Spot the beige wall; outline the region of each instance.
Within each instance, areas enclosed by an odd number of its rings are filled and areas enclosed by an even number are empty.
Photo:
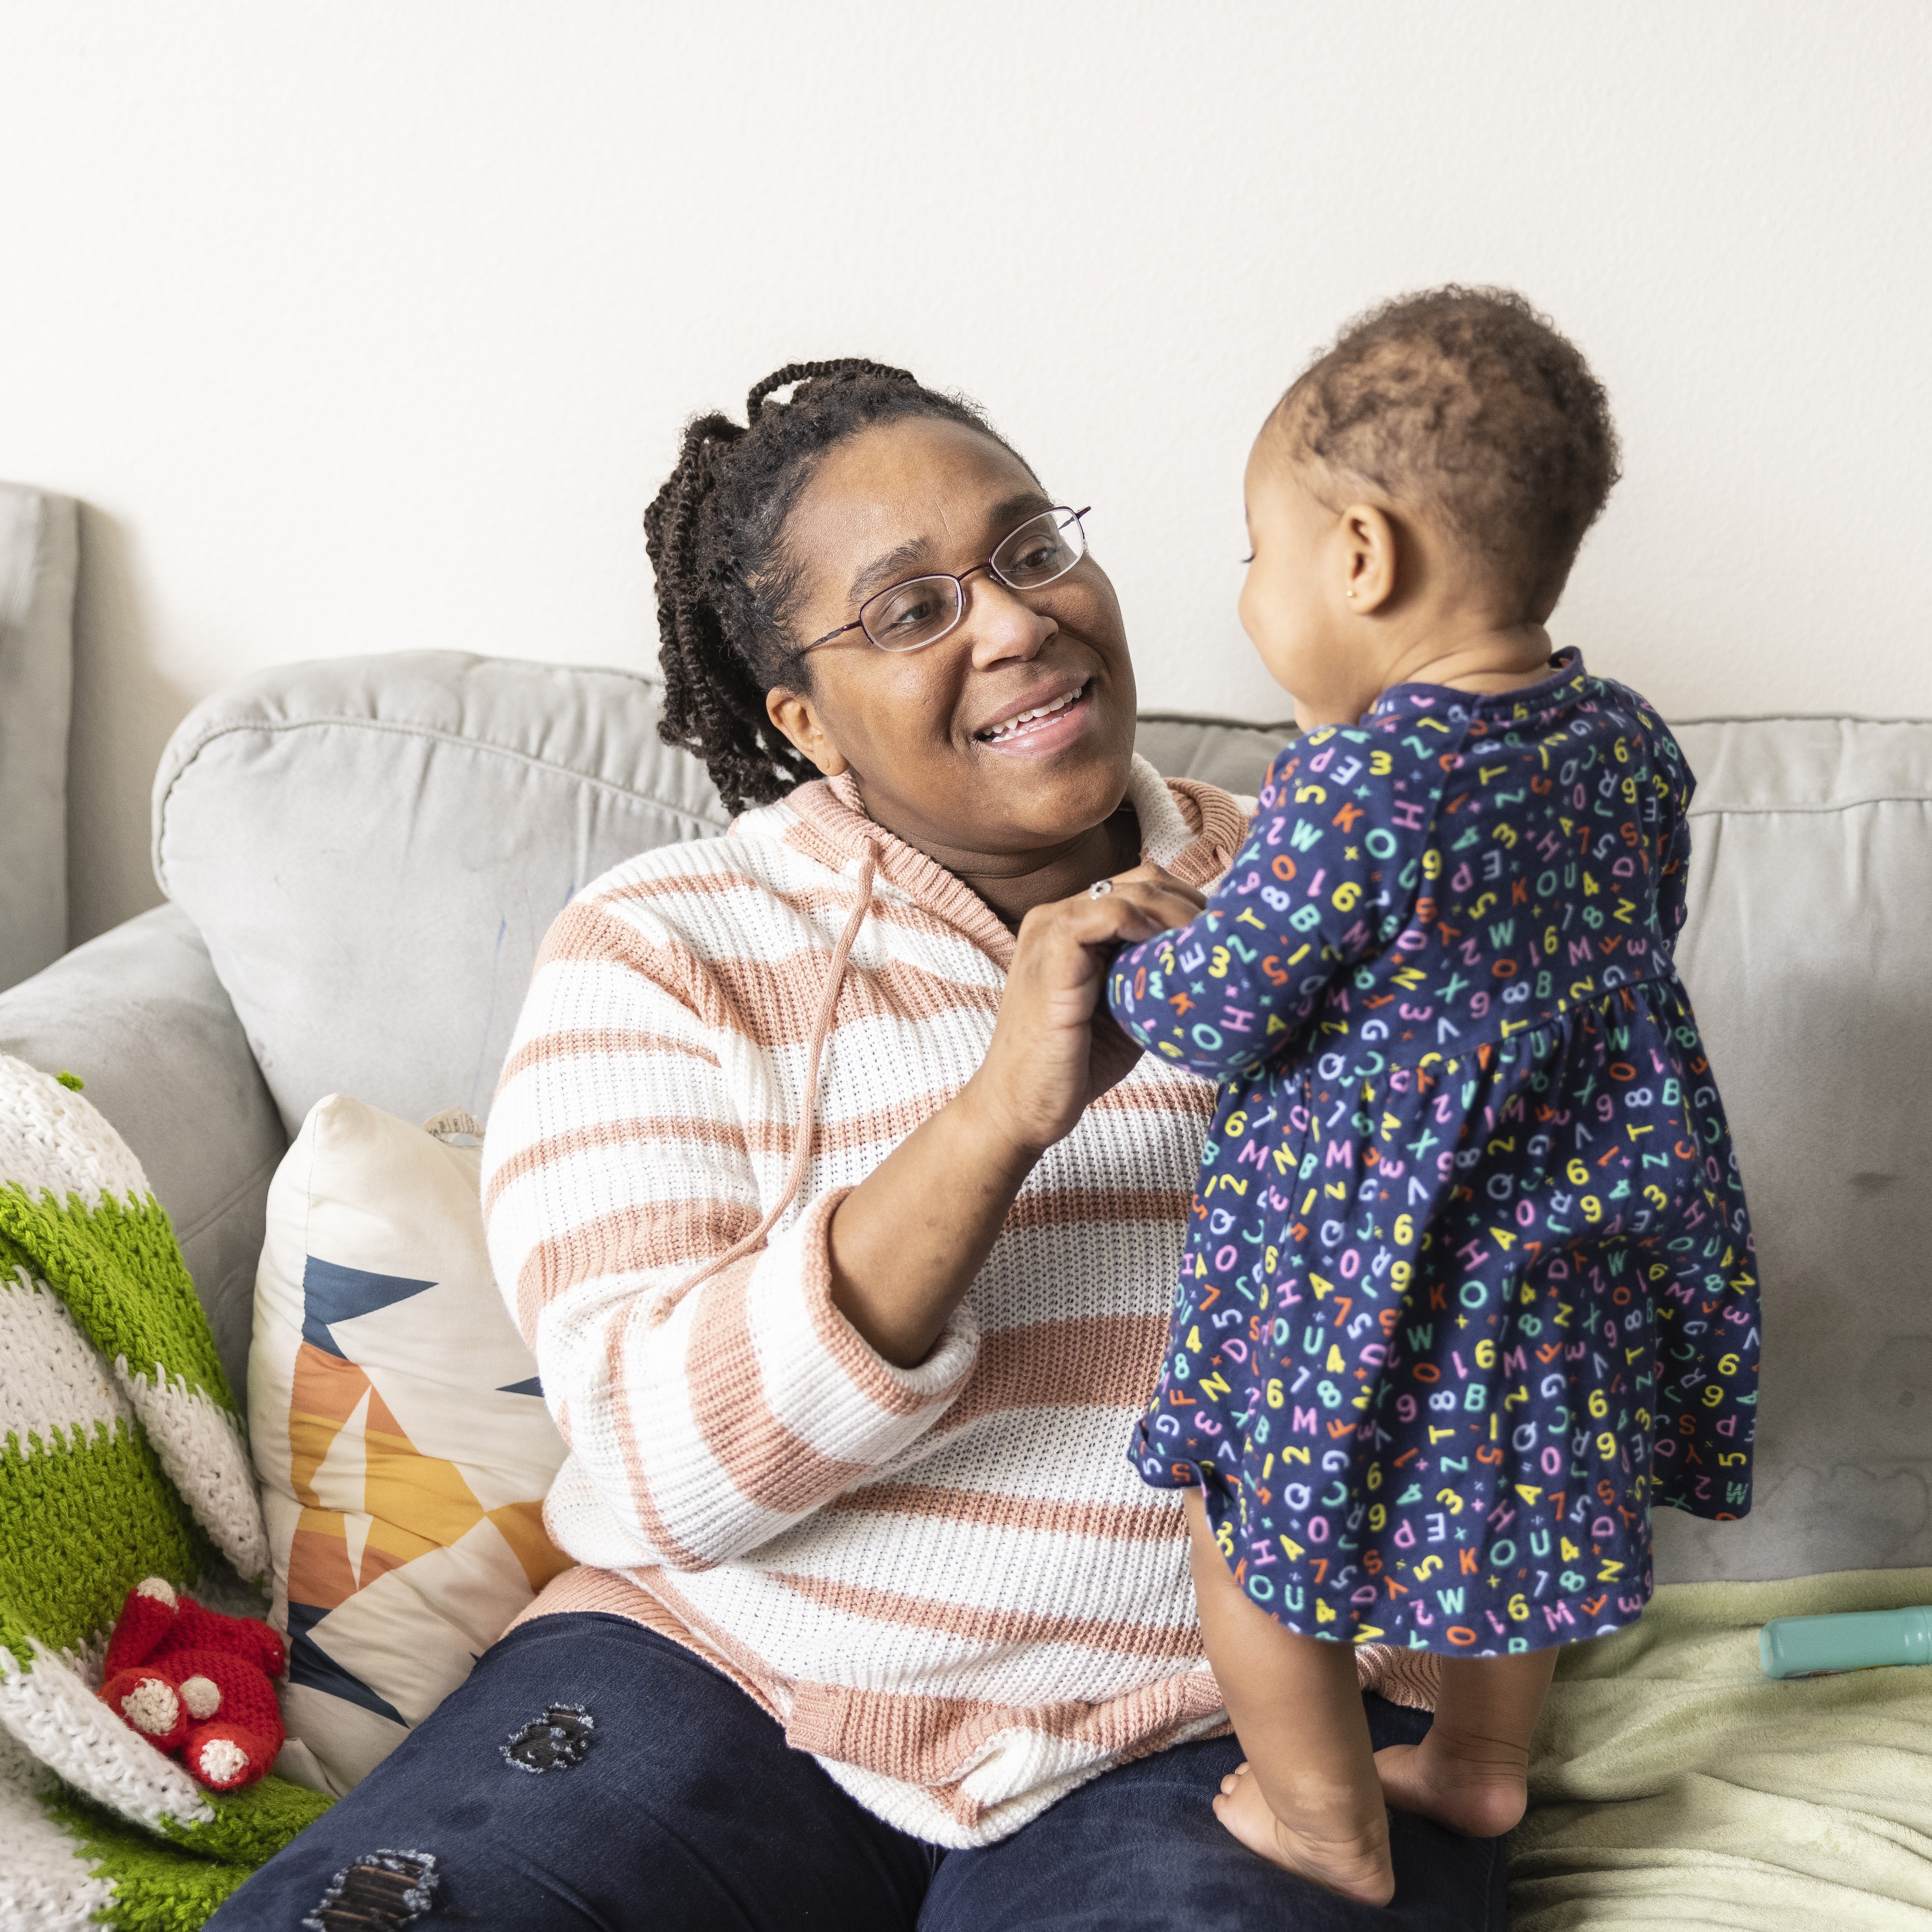
[[[166,735],[196,698],[249,668],[317,655],[428,646],[644,665],[655,638],[638,513],[670,463],[679,422],[791,358],[865,351],[978,395],[1058,490],[1096,506],[1090,534],[1121,587],[1150,703],[1275,716],[1284,702],[1249,658],[1236,622],[1241,459],[1259,416],[1310,350],[1373,298],[1448,278],[1519,284],[1579,338],[1612,388],[1627,443],[1628,476],[1586,553],[1556,628],[1676,715],[1831,710],[1932,716],[1926,620],[1932,267],[1927,236],[1932,8],[1894,4],[638,4],[638,0],[407,0],[401,5],[0,0],[0,473],[74,494],[86,504],[74,764],[74,936],[86,937],[154,900],[145,847],[148,783]]]

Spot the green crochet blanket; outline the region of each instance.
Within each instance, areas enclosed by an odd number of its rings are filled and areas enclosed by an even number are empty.
[[[168,1220],[130,1150],[76,1087],[0,1054],[0,1926],[195,1928],[255,1868],[327,1807],[328,1798],[272,1776],[229,1796],[211,1793],[127,1726],[96,1697],[105,1642],[129,1588],[154,1574],[237,1610],[236,1577],[259,1585],[268,1568],[266,1537],[236,1407]]]

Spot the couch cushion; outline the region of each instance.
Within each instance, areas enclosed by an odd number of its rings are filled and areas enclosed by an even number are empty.
[[[67,765],[72,679],[72,622],[77,563],[76,506],[73,501],[20,485],[0,484],[0,989],[25,979],[59,956],[67,946]]]
[[[1754,1510],[1743,1524],[1708,1523],[1660,1511],[1657,1545],[1660,1581],[1777,1578],[1854,1568],[1932,1565],[1932,1312],[1925,1291],[1932,1232],[1932,1114],[1924,1099],[1932,1034],[1932,724],[1822,718],[1701,722],[1675,728],[1698,777],[1688,920],[1678,953],[1729,1113],[1759,1244],[1765,1334]]]
[[[211,1326],[230,1388],[239,1400],[247,1388],[247,1361],[266,1188],[288,1141],[226,991],[213,971],[202,937],[180,908],[166,904],[140,915],[74,950],[28,981],[0,994],[0,1049],[48,1072],[70,1071],[83,1080],[86,1096],[128,1142],[169,1216]]]
[[[1166,777],[1194,778],[1214,784],[1240,797],[1252,799],[1258,793],[1268,767],[1294,731],[1292,724],[1250,725],[1229,719],[1166,712],[1142,713],[1138,722],[1135,749]]]
[[[336,660],[278,669],[238,682],[195,708],[171,740],[156,778],[154,862],[162,889],[195,920],[290,1134],[322,1094],[340,1090],[407,1120],[419,1120],[450,1105],[486,1111],[539,945],[551,921],[578,886],[637,851],[722,830],[728,820],[700,765],[657,741],[658,686],[624,672],[429,652]]]
[[[1932,1330],[1922,1256],[1932,1244],[1932,1204],[1913,1178],[1932,1166],[1932,1114],[1920,1096],[1932,1048],[1932,977],[1922,964],[1932,942],[1932,724],[1820,718],[1702,721],[1675,728],[1696,774],[1689,918],[1677,952],[1729,1112],[1759,1241],[1766,1339],[1752,1514],[1743,1523],[1708,1523],[1666,1509],[1656,1518],[1657,1575],[1662,1582],[1772,1579],[1932,1563]],[[1164,770],[1252,792],[1287,730],[1162,716],[1143,719],[1138,747]]]
[[[721,832],[729,820],[701,764],[657,740],[660,687],[637,674],[439,652],[337,659],[280,668],[236,682],[196,707],[171,739],[156,778],[154,862],[160,886],[200,927],[290,1135],[322,1094],[340,1090],[410,1120],[453,1105],[486,1110],[538,947],[550,923],[576,888],[622,860],[662,844]],[[1198,776],[1252,795],[1282,739],[1277,731],[1220,720],[1157,713],[1142,720],[1138,746],[1166,775]]]
[[[1666,1509],[1656,1521],[1658,1580],[1760,1580],[1932,1564],[1932,1327],[1923,1256],[1932,1245],[1932,1204],[1913,1178],[1932,1167],[1932,1114],[1922,1094],[1932,1048],[1932,978],[1922,964],[1932,946],[1932,724],[1820,718],[1704,721],[1676,727],[1700,783],[1695,799],[1689,920],[1677,952],[1730,1117],[1759,1242],[1766,1333],[1754,1508],[1742,1524],[1707,1523]],[[1160,715],[1142,720],[1138,747],[1164,770],[1252,792],[1288,730]]]

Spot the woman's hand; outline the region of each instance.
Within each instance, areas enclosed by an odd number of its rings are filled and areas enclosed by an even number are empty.
[[[1085,893],[1033,909],[1024,918],[992,1041],[982,1066],[960,1098],[1017,1151],[1033,1159],[1073,1130],[1087,1106],[1130,1072],[1142,1049],[1113,1023],[1102,998],[1106,974],[1116,950],[1192,921],[1204,908],[1204,896],[1150,862],[1114,877],[1112,891],[1096,899]]]
[[[1096,900],[1086,894],[1034,908],[1024,919],[993,1039],[982,1067],[961,1094],[909,1136],[834,1211],[829,1232],[832,1300],[866,1342],[887,1360],[909,1368],[926,1358],[990,1251],[1018,1190],[1043,1150],[1072,1130],[1088,1105],[1130,1070],[1142,1050],[1116,1028],[1100,1004],[1104,976],[1116,947],[1189,922],[1202,910],[1202,896],[1150,864],[1117,876],[1112,892]]]

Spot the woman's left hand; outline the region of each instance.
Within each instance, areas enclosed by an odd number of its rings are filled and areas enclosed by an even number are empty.
[[[829,1226],[832,1300],[870,1346],[902,1367],[923,1360],[988,1255],[1021,1186],[1044,1150],[1072,1130],[1088,1104],[1130,1071],[1142,1049],[1114,1024],[1101,999],[1106,973],[1117,949],[1190,921],[1202,910],[1202,896],[1152,865],[1117,875],[1098,898],[1088,893],[1032,909],[1024,919],[992,1040],[980,1069],[961,1092],[914,1131],[837,1206]]]
[[[1117,950],[1190,922],[1204,909],[1204,896],[1154,864],[1144,863],[1108,880],[1111,890],[1096,898],[1089,892],[1034,908],[1023,920],[992,1042],[966,1094],[1021,1148],[1034,1156],[1072,1130],[1087,1106],[1130,1071],[1142,1049],[1113,1023],[1102,998],[1106,974]]]

